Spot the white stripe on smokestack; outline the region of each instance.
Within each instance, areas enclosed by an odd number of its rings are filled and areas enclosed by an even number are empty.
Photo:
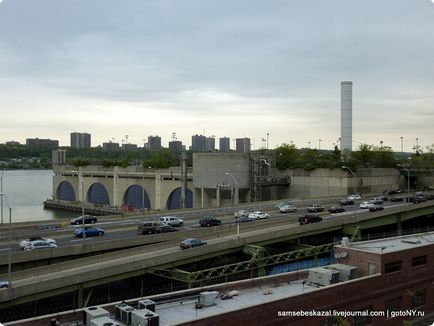
[[[352,81],[342,81],[341,84],[341,151],[352,151],[352,85],[353,85]]]

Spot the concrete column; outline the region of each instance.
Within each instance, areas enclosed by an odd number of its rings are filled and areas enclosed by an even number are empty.
[[[217,207],[221,206],[220,205],[220,188],[218,184],[216,187],[216,195]]]
[[[396,218],[397,228],[398,235],[401,236],[402,234],[402,229],[401,214],[398,213]]]
[[[161,188],[162,186],[161,175],[156,173],[155,176],[155,196],[154,209],[159,210],[161,209]]]
[[[204,198],[205,194],[204,187],[201,187],[201,208],[204,208],[205,207],[204,202]]]
[[[118,167],[114,167],[113,174],[113,203],[109,203],[112,205],[117,206],[121,206],[122,204],[122,202],[118,202],[117,194],[118,182],[118,176],[119,172]]]
[[[234,202],[235,206],[237,204],[239,204],[239,188],[237,185],[235,188],[234,198]]]

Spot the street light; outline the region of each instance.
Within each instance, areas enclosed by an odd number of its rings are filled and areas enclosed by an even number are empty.
[[[321,143],[322,139],[319,139],[318,141],[319,147],[318,145],[318,150],[322,149],[321,148]]]
[[[397,167],[404,169],[407,173],[407,202],[409,206],[410,189],[410,170],[405,167],[402,165],[398,164]]]
[[[403,136],[400,137],[401,143],[401,153],[403,153]]]
[[[87,237],[86,236],[85,231],[85,227],[86,223],[85,222],[85,218],[84,197],[84,187],[83,178],[83,174],[82,172],[80,177],[80,173],[77,171],[72,171],[73,174],[74,172],[77,176],[79,180],[79,182],[81,186],[81,204],[82,216],[83,234],[83,238]]]
[[[234,181],[235,183],[235,196],[232,196],[232,203],[233,205],[235,201],[234,198],[237,198],[237,202],[238,204],[239,195],[238,191],[238,187],[239,183],[238,182],[232,173],[228,172],[225,172],[225,175],[230,175]],[[240,217],[238,217],[237,222],[237,237],[241,236],[240,235],[240,223],[239,221]]]
[[[9,248],[8,253],[8,277],[9,287],[12,287],[11,272],[12,274],[11,264],[12,266],[11,259],[11,254],[12,248],[11,239],[12,219],[12,210],[8,203],[7,199],[6,198],[6,203],[9,209],[9,219],[8,238],[8,244]],[[2,192],[0,192],[0,195],[2,203],[3,203],[3,196],[5,196],[6,195]]]
[[[354,179],[353,185],[354,189],[354,195],[356,195],[356,182],[355,177],[356,179],[356,174],[347,166],[342,166],[342,169],[345,169],[349,171],[353,175]],[[357,206],[355,201],[354,203],[354,218],[356,221],[357,211]]]
[[[5,170],[4,168],[2,171],[2,173],[0,179],[0,193],[2,194],[1,197],[1,225],[3,225],[3,177]]]

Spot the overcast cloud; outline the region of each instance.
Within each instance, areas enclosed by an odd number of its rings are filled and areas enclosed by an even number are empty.
[[[61,145],[69,145],[69,132],[91,132],[93,146],[112,139],[120,143],[129,134],[129,141],[143,146],[143,139],[158,133],[166,146],[173,132],[187,145],[191,145],[191,136],[196,133],[231,138],[250,137],[258,149],[268,131],[271,148],[292,141],[299,147],[306,147],[309,141],[316,148],[321,138],[321,148],[331,148],[340,136],[340,81],[353,80],[353,146],[357,148],[359,142],[379,145],[380,140],[400,151],[400,137],[404,136],[404,150],[410,151],[417,137],[422,148],[434,143],[434,4],[429,0],[302,0],[261,1],[255,0],[224,0],[214,1],[192,0],[119,1],[109,0],[6,0],[0,3],[0,108],[2,123],[0,142],[15,140],[24,143],[26,138],[48,138],[60,140]]]

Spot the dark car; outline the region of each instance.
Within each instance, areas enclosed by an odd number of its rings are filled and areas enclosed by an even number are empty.
[[[369,201],[372,203],[376,205],[381,205],[383,204],[383,200],[381,198],[377,197],[378,198],[373,198]]]
[[[168,224],[165,224],[157,222],[144,222],[137,227],[139,233],[144,234],[151,234],[162,233],[178,231],[180,230]]]
[[[338,213],[345,212],[345,208],[338,206],[333,206],[331,207],[327,210],[331,213]]]
[[[97,223],[97,219],[95,216],[89,215],[82,215],[77,218],[69,220],[71,225],[88,224],[92,224]]]
[[[202,228],[203,227],[217,226],[221,224],[221,221],[217,219],[214,217],[204,217],[199,220],[199,223]]]
[[[243,223],[252,222],[255,220],[249,218],[248,216],[246,217],[247,216],[243,216],[239,218],[238,221],[239,223]]]
[[[369,211],[372,212],[380,211],[384,209],[384,207],[380,205],[374,205],[370,207],[369,206]]]
[[[307,209],[309,213],[310,212],[320,212],[324,211],[325,207],[317,203],[312,203],[314,204],[310,204]]]
[[[404,200],[404,198],[402,197],[390,197],[390,201],[393,202],[403,202]]]
[[[307,214],[304,216],[300,216],[298,220],[301,226],[302,225],[312,223],[320,222],[322,221],[322,217],[321,217],[317,214]]]
[[[340,201],[340,205],[343,206],[354,205],[355,201],[354,203],[354,200],[346,198],[345,198],[341,200]]]
[[[182,249],[186,249],[195,247],[200,246],[207,245],[207,242],[196,238],[190,238],[183,240],[180,244],[180,248]]]

